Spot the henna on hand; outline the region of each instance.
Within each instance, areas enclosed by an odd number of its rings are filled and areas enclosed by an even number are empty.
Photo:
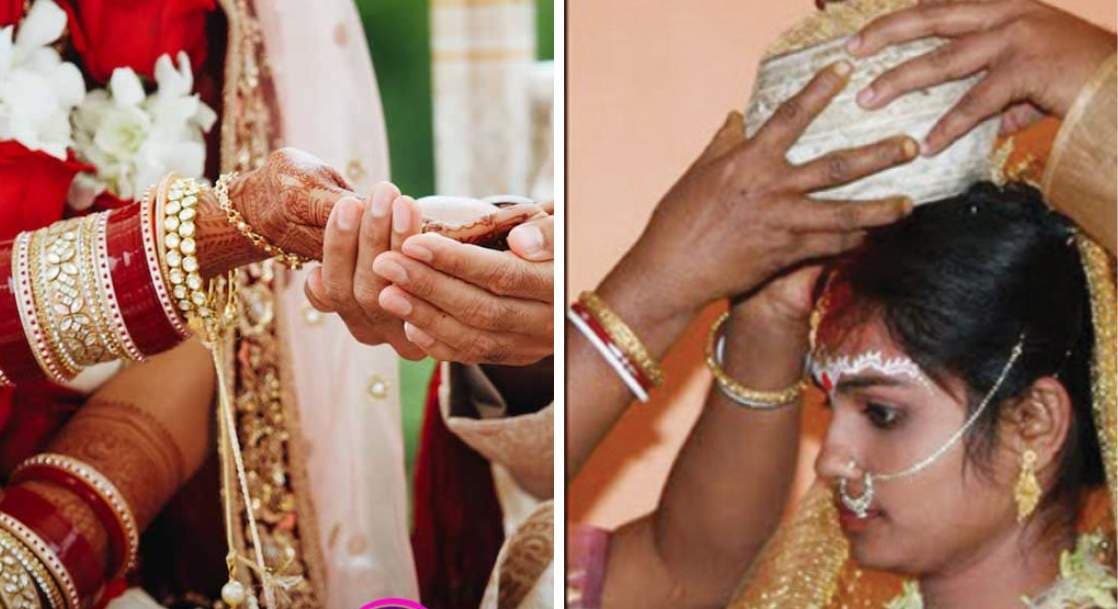
[[[58,509],[60,515],[88,542],[96,554],[103,557],[104,564],[109,564],[109,542],[108,535],[96,513],[79,495],[67,489],[49,482],[34,480],[28,480],[14,485],[31,491],[48,501]]]
[[[291,148],[284,148],[272,153],[263,167],[239,176],[230,182],[228,191],[231,204],[241,214],[252,230],[283,251],[316,260],[322,260],[325,227],[334,205],[344,196],[356,196],[351,187],[339,173],[310,154]],[[269,254],[258,248],[230,222],[212,190],[201,193],[196,223],[199,254],[200,274],[207,279],[232,269],[269,258]]]
[[[161,508],[186,478],[186,469],[183,456],[173,436],[153,415],[130,403],[101,400],[95,397],[84,405],[51,443],[50,451],[71,456],[85,462],[110,479],[124,497],[131,509],[141,530],[151,522]]]
[[[264,166],[233,181],[229,188],[230,199],[235,209],[240,212],[253,230],[284,251],[317,260],[322,260],[324,235],[326,224],[335,203],[345,196],[357,197],[352,188],[339,173],[312,155],[292,148],[284,148],[272,153]]]
[[[198,214],[195,220],[198,249],[199,272],[202,277],[208,279],[242,266],[267,259],[268,255],[240,233],[228,220],[225,212],[221,209],[215,194],[209,190],[203,190],[199,196]]]

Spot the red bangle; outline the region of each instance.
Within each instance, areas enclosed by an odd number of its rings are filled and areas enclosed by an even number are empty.
[[[144,356],[135,343],[126,325],[113,284],[108,243],[108,232],[109,212],[99,213],[95,228],[94,270],[97,275],[97,291],[103,302],[107,321],[111,326],[111,333],[128,358],[137,361],[142,360]]]
[[[110,562],[105,572],[112,579],[121,577],[133,566],[138,544],[138,535],[134,520],[131,520],[133,534],[129,536],[124,519],[131,517],[130,513],[121,515],[100,490],[94,487],[94,483],[63,467],[44,462],[29,462],[16,468],[10,479],[11,484],[31,480],[45,481],[64,488],[78,496],[97,516],[109,539]],[[113,488],[110,493],[120,494]]]
[[[90,544],[80,533],[60,512],[54,504],[26,487],[13,486],[5,489],[0,498],[0,511],[10,516],[26,527],[44,543],[49,551],[60,561],[71,578],[82,607],[89,607],[99,594],[105,578],[103,557],[97,555]]]
[[[17,303],[17,278],[13,276],[14,240],[0,244],[0,277],[6,277],[7,281],[0,283],[0,367],[7,382],[20,381],[31,381],[44,379],[45,375],[39,366],[30,346],[29,339],[23,326]]]
[[[646,392],[652,388],[652,383],[623,350],[619,348],[597,319],[589,311],[586,307],[579,302],[575,302],[570,305],[571,310],[582,320],[610,351],[614,354],[625,369],[638,383]]]
[[[111,267],[113,289],[128,332],[141,352],[149,355],[159,353],[169,349],[180,342],[180,337],[168,319],[156,293],[152,277],[148,269],[142,240],[142,222],[151,220],[143,218],[138,205],[131,205],[111,211],[107,230],[108,254]]]

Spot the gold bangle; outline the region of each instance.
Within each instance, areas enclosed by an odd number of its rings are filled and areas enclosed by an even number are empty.
[[[200,267],[197,257],[196,227],[195,222],[201,187],[194,179],[175,178],[171,183],[161,210],[160,224],[163,232],[161,242],[162,247],[161,258],[165,266],[173,297],[183,315],[200,317],[206,319],[213,315],[207,291],[207,283],[198,272]]]
[[[13,273],[18,313],[32,353],[41,371],[53,380],[65,382],[52,358],[35,305],[32,283],[32,270],[30,262],[30,254],[31,232],[21,232],[16,238],[13,244]]]
[[[44,277],[43,286],[46,291],[40,295],[45,303],[49,333],[58,350],[56,355],[66,366],[76,372],[91,365],[119,358],[124,355],[108,328],[103,309],[103,302],[95,293],[96,274],[93,269],[96,216],[91,215],[56,223],[41,231],[40,272]]]
[[[597,294],[591,291],[585,291],[580,294],[579,301],[603,328],[617,347],[621,349],[640,370],[654,387],[663,384],[663,372],[658,362],[652,357],[643,343],[625,322],[605,304]]]
[[[728,398],[741,405],[753,408],[764,409],[770,409],[790,404],[799,400],[806,387],[806,382],[801,379],[791,386],[782,390],[774,391],[757,390],[746,387],[734,379],[722,369],[717,352],[716,345],[720,330],[730,315],[728,311],[721,315],[711,327],[708,336],[706,348],[706,364],[714,376],[719,388]]]
[[[129,357],[113,330],[107,309],[108,298],[102,293],[98,284],[98,225],[104,214],[91,215],[82,218],[80,237],[80,247],[81,257],[80,278],[83,298],[90,308],[89,317],[92,322],[92,336],[84,338],[86,343],[92,341],[92,345],[87,347],[85,357],[93,359],[88,365]]]
[[[64,602],[59,589],[46,569],[30,550],[22,545],[19,540],[3,529],[0,529],[0,562],[6,567],[12,566],[11,561],[19,564],[42,593],[51,609],[64,609]],[[36,592],[36,606],[42,607]]]
[[[221,208],[225,212],[228,222],[234,226],[240,234],[249,240],[256,247],[290,268],[299,269],[304,263],[311,262],[307,258],[285,251],[281,248],[271,243],[263,236],[253,230],[242,214],[233,207],[228,192],[229,184],[238,177],[238,172],[230,172],[220,176],[215,185],[214,192]]]
[[[25,329],[30,326],[35,339],[34,351],[41,368],[52,381],[63,385],[77,374],[76,366],[63,361],[60,356],[60,349],[57,340],[57,324],[52,320],[45,275],[42,265],[42,243],[45,231],[41,229],[27,234],[25,239],[16,243],[17,257],[29,276],[28,290],[31,297],[25,318],[21,310]]]
[[[62,590],[63,606],[67,609],[81,609],[81,601],[75,584],[71,575],[58,557],[54,553],[46,542],[40,538],[37,534],[17,519],[6,513],[0,511],[0,528],[19,541],[22,546],[28,549],[45,568],[55,583]]]

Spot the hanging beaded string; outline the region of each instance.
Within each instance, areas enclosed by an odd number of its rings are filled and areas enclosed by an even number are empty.
[[[163,244],[165,263],[170,267],[168,274],[178,272],[172,279],[178,306],[203,345],[210,351],[217,379],[219,415],[219,454],[222,466],[223,501],[228,552],[226,559],[229,579],[221,591],[222,599],[228,606],[236,608],[248,601],[249,607],[255,607],[256,599],[237,578],[237,562],[244,562],[256,572],[261,581],[265,607],[275,609],[275,580],[267,568],[251,496],[231,402],[232,391],[225,373],[226,349],[236,325],[238,317],[235,271],[205,282],[199,275],[194,243],[193,220],[201,186],[195,181],[171,176],[166,199],[157,201],[157,217],[162,216],[165,232]],[[236,554],[234,527],[239,518],[234,507],[239,492],[242,501],[254,552],[252,562]],[[228,200],[227,189],[217,195],[224,207]],[[226,187],[232,174],[225,174],[217,183]]]

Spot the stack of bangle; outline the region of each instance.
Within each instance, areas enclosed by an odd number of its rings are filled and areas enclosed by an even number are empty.
[[[7,273],[13,280],[0,283],[0,387],[26,381],[48,380],[64,384],[90,365],[123,358],[135,360],[170,349],[193,333],[187,318],[210,318],[213,312],[209,285],[199,274],[195,221],[204,187],[197,181],[169,175],[144,195],[139,204],[63,221],[37,230],[20,233],[11,244],[0,244],[0,277]],[[288,265],[296,266],[305,260],[270,243],[250,227],[229,201],[228,188],[235,174],[222,176],[213,192],[232,225],[255,245]]]
[[[663,383],[663,373],[661,367],[630,327],[593,292],[588,291],[580,294],[578,301],[572,304],[567,316],[572,323],[595,347],[637,398],[642,402],[648,402],[648,390]]]
[[[709,331],[706,348],[706,364],[714,376],[716,385],[722,394],[739,405],[754,409],[773,409],[792,404],[799,401],[807,384],[801,379],[791,386],[782,390],[774,391],[757,390],[746,387],[734,379],[723,370],[721,363],[725,338],[720,333],[721,328],[729,317],[729,313],[724,313],[718,318]]]
[[[53,504],[38,494],[22,486],[8,486],[0,498],[0,531],[16,541],[28,557],[28,568],[47,574],[40,586],[47,585],[46,595],[54,609],[79,609],[90,606],[101,591],[104,575],[103,559],[95,553],[90,544]],[[57,594],[52,595],[50,588],[57,589]]]
[[[13,283],[0,289],[0,385],[45,378],[63,384],[90,365],[122,358],[134,360],[167,350],[190,334],[184,320],[176,311],[163,282],[156,243],[152,201],[146,196],[141,204],[58,222],[42,229],[18,234],[8,256],[0,257],[0,273],[9,272]]]
[[[139,543],[139,529],[131,510],[123,496],[110,480],[89,464],[69,456],[43,452],[26,460],[13,471],[10,482],[15,483],[33,480],[52,484],[66,489],[78,497],[93,511],[108,536],[110,555],[110,563],[105,570],[112,580],[121,577],[135,566]]]

